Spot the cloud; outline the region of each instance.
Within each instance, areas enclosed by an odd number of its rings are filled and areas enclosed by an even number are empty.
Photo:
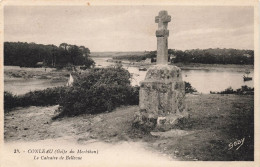
[[[169,48],[183,49],[196,48],[230,47],[239,49],[244,48],[253,49],[254,22],[253,17],[253,7],[234,7],[198,6],[93,6],[89,7],[45,6],[38,7],[18,6],[8,6],[4,8],[5,30],[4,41],[16,41],[33,42],[47,44],[54,44],[58,45],[63,42],[74,44],[83,45],[90,48],[91,51],[127,51],[150,50],[156,50],[156,40],[155,33],[157,26],[154,19],[160,10],[165,9],[173,17],[168,27],[170,32],[169,43]]]

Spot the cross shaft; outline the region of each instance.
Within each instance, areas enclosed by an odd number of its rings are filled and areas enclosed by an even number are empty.
[[[155,17],[155,23],[158,23],[158,30],[156,30],[157,44],[157,64],[168,64],[168,42],[169,30],[167,30],[168,22],[172,21],[171,20],[171,16],[167,14],[169,13],[166,11],[160,11],[158,16]]]

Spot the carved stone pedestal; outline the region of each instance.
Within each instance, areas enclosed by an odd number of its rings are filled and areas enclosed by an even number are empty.
[[[187,112],[185,110],[184,100],[185,94],[185,85],[182,79],[181,70],[177,66],[161,65],[157,65],[150,68],[147,73],[144,81],[141,82],[139,97],[139,103],[140,111],[136,113],[135,118],[134,124],[138,126],[142,126],[146,129],[151,129],[167,130],[173,127],[178,121],[181,117],[187,116]]]

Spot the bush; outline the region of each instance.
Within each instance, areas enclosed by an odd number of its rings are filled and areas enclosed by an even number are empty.
[[[225,91],[216,92],[210,91],[211,94],[232,94],[247,95],[253,95],[254,93],[254,88],[249,87],[246,85],[242,86],[240,86],[242,87],[236,90],[234,90],[230,87],[224,90]]]
[[[14,95],[10,92],[4,91],[4,111],[6,111],[11,108],[15,106],[17,106],[17,101],[18,103],[17,96]]]
[[[226,89],[225,90],[220,92],[220,94],[234,94],[236,92],[230,87]]]
[[[55,87],[53,88],[49,88],[42,90],[38,90],[29,92],[23,95],[16,96],[9,92],[4,92],[4,109],[7,110],[16,107],[36,106],[43,106],[54,105],[58,104],[59,101],[61,97],[64,93],[66,88],[64,87]]]
[[[236,92],[238,94],[249,94],[253,95],[254,93],[254,88],[249,87],[246,85],[242,86],[240,87],[242,88],[237,89]]]
[[[19,99],[20,106],[31,106],[29,105],[36,106],[43,106],[54,105],[58,104],[59,100],[63,94],[65,87],[56,87],[54,88],[49,88],[42,90],[38,90],[29,92],[23,95],[19,96],[18,101]]]
[[[190,93],[197,92],[197,90],[191,86],[192,85],[188,82],[185,82],[185,93]]]
[[[120,67],[111,67],[107,68],[91,69],[89,73],[84,74],[80,75],[74,83],[72,87],[65,91],[65,95],[61,98],[59,110],[61,116],[72,116],[86,113],[89,114],[95,114],[105,112],[109,112],[121,105],[131,105],[138,104],[139,100],[139,87],[132,87],[130,84],[130,73],[126,70]]]

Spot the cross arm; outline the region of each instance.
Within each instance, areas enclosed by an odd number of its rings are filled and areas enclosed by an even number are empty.
[[[171,16],[169,15],[164,15],[160,16],[156,16],[155,19],[155,23],[159,23],[161,19],[162,24],[163,23],[167,23],[171,21]]]

